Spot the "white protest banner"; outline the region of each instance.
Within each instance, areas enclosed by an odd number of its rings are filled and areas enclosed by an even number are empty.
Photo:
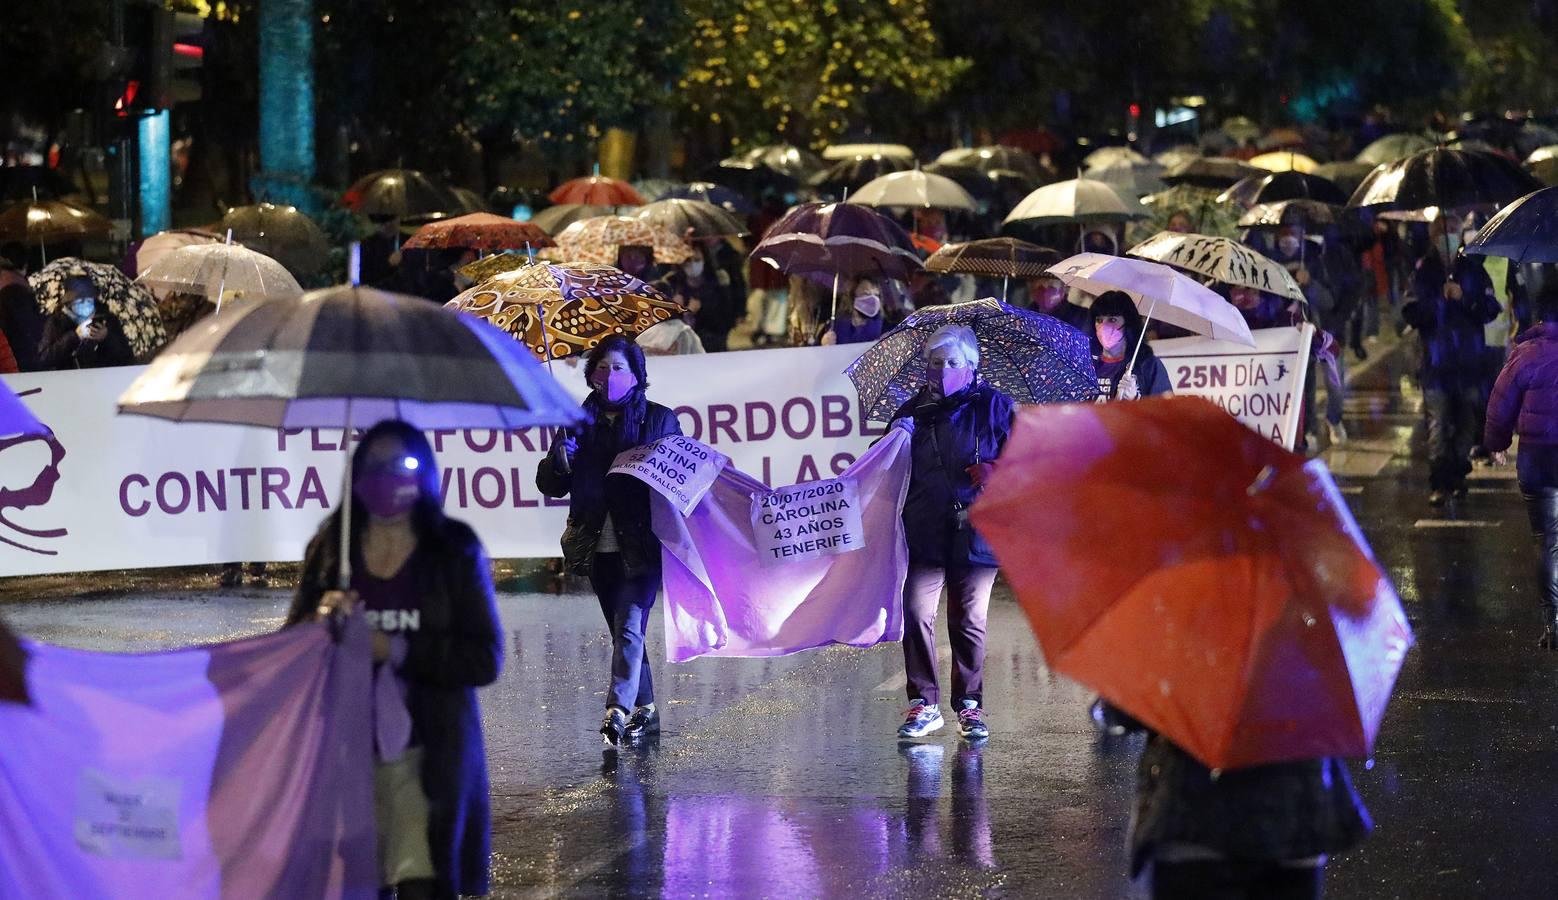
[[[766,567],[794,560],[819,558],[864,549],[865,541],[857,483],[854,478],[837,478],[795,485],[753,495],[751,507],[752,527],[759,558]]]
[[[636,477],[670,500],[684,516],[689,515],[707,491],[728,461],[727,457],[695,439],[673,435],[621,453],[614,460],[610,473]]]
[[[1153,341],[1151,347],[1166,366],[1175,395],[1191,395],[1209,398],[1250,428],[1291,450],[1300,427],[1304,388],[1314,330],[1312,324],[1298,327],[1253,330],[1256,347],[1198,337]]]
[[[275,430],[229,425],[180,424],[115,413],[117,399],[144,369],[132,367],[4,376],[4,381],[54,433],[54,438],[0,438],[0,575],[11,575],[251,561],[295,560],[338,498],[343,464],[340,429]],[[675,408],[685,434],[729,456],[731,464],[774,485],[813,481],[841,474],[885,429],[863,423],[854,389],[842,371],[864,348],[856,346],[760,350],[649,359],[650,399]],[[494,557],[557,557],[568,501],[543,498],[535,487],[535,469],[552,444],[552,429],[442,430],[428,433],[440,466],[445,506],[450,514],[472,524]],[[558,363],[555,376],[581,399],[587,390],[580,367]]]

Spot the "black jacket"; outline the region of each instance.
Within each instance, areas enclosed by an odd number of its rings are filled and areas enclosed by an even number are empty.
[[[682,432],[675,411],[646,400],[640,390],[614,423],[605,415],[594,393],[583,404],[588,420],[571,432],[579,443],[569,472],[561,471],[550,452],[542,460],[537,471],[537,487],[548,497],[570,496],[570,511],[562,542],[565,565],[574,574],[589,574],[606,515],[609,511],[625,568],[631,576],[659,569],[661,546],[651,527],[649,487],[632,476],[607,474],[614,460],[622,451]]]
[[[1360,842],[1373,829],[1369,816],[1352,785],[1346,765],[1334,757],[1213,772],[1161,735],[1150,735],[1138,767],[1136,808],[1130,843],[1133,876],[1143,869],[1157,847],[1170,842],[1208,847],[1234,860],[1269,862],[1302,859],[1345,851]]]
[[[93,317],[105,325],[107,336],[100,342],[83,341],[76,332],[79,323],[65,311],[55,312],[46,320],[36,359],[36,368],[41,371],[120,366],[132,365],[136,361],[121,321],[110,312],[100,309]]]
[[[1431,251],[1418,262],[1413,278],[1414,299],[1402,307],[1402,318],[1420,334],[1422,348],[1421,376],[1424,389],[1449,390],[1479,386],[1483,380],[1485,340],[1483,327],[1499,315],[1500,308],[1492,282],[1478,257],[1458,256],[1450,270],[1463,295],[1460,300],[1452,301],[1442,296],[1447,272],[1437,252]]]
[[[967,520],[966,511],[979,495],[965,469],[977,463],[993,463],[999,456],[1010,433],[1015,406],[1008,397],[982,381],[947,398],[934,397],[926,387],[896,413],[893,420],[908,419],[912,424],[910,480],[902,514],[911,564],[945,567],[998,566],[994,552]]]
[[[481,721],[475,688],[495,682],[502,665],[502,642],[488,559],[476,534],[465,524],[446,519],[442,533],[418,546],[408,564],[416,567],[418,592],[423,599],[419,630],[408,634],[408,652],[399,673],[407,684],[407,701],[415,735],[424,750],[422,781],[430,803],[429,838],[438,881],[453,895],[489,893],[491,828],[488,779]],[[308,619],[317,608],[322,594],[334,586],[339,557],[339,529],[328,524],[312,540],[306,553],[299,587],[286,621],[289,626]]]

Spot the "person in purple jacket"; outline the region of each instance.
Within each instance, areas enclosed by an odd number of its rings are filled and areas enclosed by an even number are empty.
[[[1518,479],[1533,531],[1541,546],[1540,586],[1544,628],[1538,647],[1558,651],[1558,284],[1547,284],[1536,305],[1537,323],[1516,338],[1515,344],[1496,381],[1486,412],[1483,446],[1493,454],[1496,464],[1505,464],[1514,433],[1521,439],[1517,462]]]

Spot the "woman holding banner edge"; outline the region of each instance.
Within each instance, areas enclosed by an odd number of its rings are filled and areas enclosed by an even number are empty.
[[[600,735],[608,747],[635,743],[661,730],[645,639],[650,613],[661,585],[660,543],[651,527],[649,486],[631,476],[609,473],[619,453],[682,432],[675,411],[647,400],[648,377],[643,349],[626,338],[612,335],[589,352],[583,369],[592,391],[583,404],[587,422],[558,439],[537,470],[537,487],[548,497],[571,496],[568,522],[561,541],[565,565],[571,573],[588,575],[610,630],[613,646],[610,689]]]
[[[967,512],[982,489],[1010,433],[1015,408],[1011,399],[977,377],[980,354],[976,333],[966,326],[951,324],[934,331],[924,346],[927,384],[895,414],[892,425],[911,431],[911,475],[903,510],[910,565],[904,592],[905,626],[903,644],[910,707],[897,735],[902,739],[920,738],[944,727],[936,668],[935,621],[943,588],[948,590],[948,619],[953,655],[952,688],[961,738],[979,742],[989,737],[982,697],[985,628],[989,599],[997,571],[995,553],[971,525]]]

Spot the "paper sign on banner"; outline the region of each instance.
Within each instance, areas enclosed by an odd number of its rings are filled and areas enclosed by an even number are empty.
[[[1302,423],[1301,416],[1314,327],[1307,324],[1300,327],[1259,329],[1252,332],[1258,346],[1253,348],[1240,344],[1199,337],[1153,341],[1152,348],[1167,369],[1174,394],[1200,396],[1213,401],[1245,425],[1290,450],[1294,447]]]
[[[753,494],[750,515],[759,560],[766,566],[778,565],[791,560],[812,559],[855,551],[866,546],[857,485],[853,478],[837,478],[780,488],[771,492]]]
[[[181,859],[182,853],[179,825],[180,782],[175,779],[163,777],[126,778],[116,777],[92,768],[85,768],[78,779],[75,830],[76,843],[81,849],[102,857],[126,859]]]
[[[728,461],[728,457],[694,439],[679,435],[672,435],[618,454],[609,473],[629,475],[641,480],[675,504],[683,516],[690,515]]]

